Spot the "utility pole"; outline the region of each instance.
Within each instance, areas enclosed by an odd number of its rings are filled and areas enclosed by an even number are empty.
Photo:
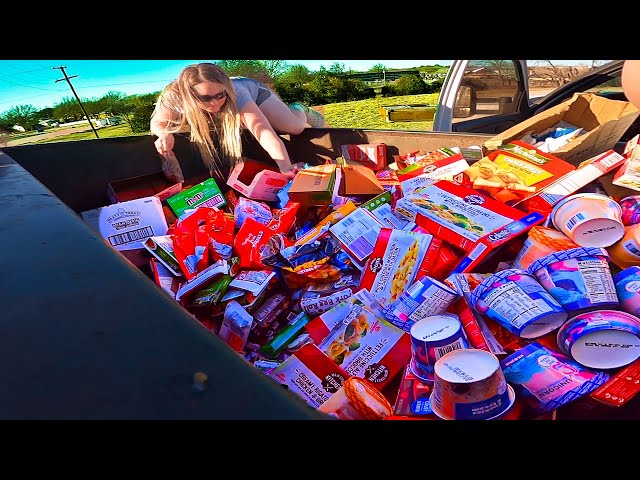
[[[57,69],[61,70],[65,78],[56,80],[56,83],[60,81],[66,80],[70,87],[73,93],[90,125],[96,137],[96,138],[100,138],[86,111],[71,82],[70,79],[78,76],[76,75],[68,77],[65,70],[66,66],[61,66],[59,67],[52,67],[53,69]]]

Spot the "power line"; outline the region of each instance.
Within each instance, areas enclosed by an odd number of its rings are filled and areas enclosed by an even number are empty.
[[[44,68],[40,68],[38,69],[30,70],[18,72],[10,74],[1,74],[2,77],[9,76],[21,75],[23,74],[30,73],[38,71],[44,70]],[[43,77],[43,78],[45,77],[41,75],[37,75]]]
[[[52,91],[50,90],[38,87],[34,87],[15,82],[10,81],[3,78],[0,78],[0,81],[16,85],[24,87],[29,88],[47,91]],[[52,67],[55,68],[57,67]]]
[[[39,97],[51,94],[49,93],[44,93],[42,94],[36,95],[15,100],[13,100],[6,102],[0,102],[0,105],[10,104],[14,104],[14,105],[21,101]],[[53,92],[62,92],[66,90],[64,90],[56,90]]]
[[[56,80],[56,83],[63,80],[66,80],[70,87],[79,104],[87,119],[96,137],[96,138],[100,138],[92,122],[75,90],[70,80],[72,78],[77,78],[77,74],[69,78],[65,70],[66,66],[61,66],[59,67],[51,67],[54,69],[60,69],[62,72],[65,78]]]

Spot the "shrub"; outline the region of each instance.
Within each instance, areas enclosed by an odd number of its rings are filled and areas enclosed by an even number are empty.
[[[396,95],[415,95],[429,93],[428,88],[426,84],[420,77],[416,76],[403,76],[395,81],[392,85],[392,88]]]
[[[305,88],[302,86],[291,82],[276,80],[274,87],[275,91],[278,95],[285,103],[289,104],[298,101],[305,103]]]
[[[149,131],[150,125],[151,116],[154,109],[154,105],[144,105],[137,107],[134,111],[130,126],[133,133],[143,133]]]

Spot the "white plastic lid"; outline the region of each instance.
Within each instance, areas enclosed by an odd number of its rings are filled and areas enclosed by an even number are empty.
[[[597,369],[608,369],[622,367],[627,365],[633,362],[640,357],[640,338],[632,333],[619,330],[608,329],[590,332],[578,338],[571,348],[571,356],[579,363],[587,367]]]

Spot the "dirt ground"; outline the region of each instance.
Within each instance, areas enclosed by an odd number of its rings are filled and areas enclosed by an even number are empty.
[[[5,145],[0,143],[0,146],[6,146],[11,147],[26,144],[32,144],[45,139],[49,139],[70,134],[91,131],[91,127],[87,125],[86,127],[62,128],[47,132],[17,139],[7,141]]]

